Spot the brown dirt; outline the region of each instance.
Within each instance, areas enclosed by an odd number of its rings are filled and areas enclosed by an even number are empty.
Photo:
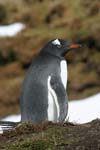
[[[55,124],[50,122],[38,124],[36,125],[30,124],[26,124],[20,125],[11,131],[6,132],[2,135],[0,135],[0,149],[3,150],[34,150],[59,150],[67,150],[65,149],[72,150],[95,150],[99,150],[100,148],[100,120],[95,120],[91,122],[86,124],[80,125],[76,125],[68,122],[64,124],[60,123],[55,123]]]

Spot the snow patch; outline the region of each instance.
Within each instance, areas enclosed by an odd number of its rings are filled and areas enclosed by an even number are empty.
[[[82,124],[82,123],[86,123],[91,121],[97,118],[100,118],[100,93],[99,93],[95,95],[84,99],[75,101],[69,102],[68,119],[69,121]]]
[[[1,120],[4,121],[8,121],[19,122],[21,119],[21,115],[12,115],[8,116]]]
[[[19,33],[20,32],[24,29],[25,29],[25,25],[21,23],[12,23],[14,24],[0,26],[0,37],[12,37]]]

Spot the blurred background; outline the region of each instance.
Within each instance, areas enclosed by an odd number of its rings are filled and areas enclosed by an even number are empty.
[[[83,44],[83,48],[78,50],[69,52],[65,57],[68,63],[68,94],[69,100],[77,100],[85,98],[91,96],[100,92],[100,1],[98,0],[51,0],[0,0],[0,119],[8,115],[13,114],[20,113],[19,103],[19,99],[21,88],[22,82],[26,72],[32,60],[38,53],[41,47],[48,41],[55,38],[62,38],[66,40],[75,42]],[[19,24],[13,24],[17,22]]]

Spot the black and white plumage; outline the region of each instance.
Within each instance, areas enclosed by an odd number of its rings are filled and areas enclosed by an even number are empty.
[[[77,44],[72,44],[63,40],[59,39],[54,39],[56,40],[52,40],[49,42],[43,47],[38,55],[33,61],[27,73],[23,82],[21,95],[20,99],[21,113],[21,122],[29,122],[38,123],[43,121],[64,122],[65,119],[67,115],[68,109],[68,100],[66,92],[67,78],[67,64],[64,58],[64,56],[69,50],[78,48],[81,46]],[[1,133],[6,130],[14,128],[14,127],[20,123],[20,122],[14,123],[16,122],[0,121],[0,131]]]
[[[43,121],[63,122],[65,119],[67,115],[68,109],[68,100],[66,92],[67,76],[67,65],[64,56],[70,49],[78,48],[79,46],[78,44],[74,45],[70,43],[60,39],[56,39],[47,43],[41,50],[39,54],[33,61],[25,77],[22,88],[21,99],[20,106],[21,104],[21,121],[24,122],[30,122],[37,123]]]
[[[80,45],[76,44],[72,44],[60,39],[56,39],[47,43],[41,50],[39,54],[33,61],[27,73],[23,82],[22,90],[20,99],[21,113],[21,122],[18,122],[0,121],[0,133],[2,133],[7,130],[13,128],[22,122],[27,122],[38,123],[44,121],[63,122],[65,119],[67,115],[68,109],[68,100],[66,92],[67,78],[67,64],[64,58],[64,56],[68,51],[72,49],[76,49],[80,47]]]

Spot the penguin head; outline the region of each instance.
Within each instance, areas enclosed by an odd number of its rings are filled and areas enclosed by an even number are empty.
[[[69,42],[65,41],[61,39],[55,39],[50,41],[44,46],[45,47],[41,50],[51,54],[56,56],[61,57],[62,56],[63,58],[65,54],[69,51],[73,49],[76,49],[81,47],[81,45],[79,44],[73,44]]]

